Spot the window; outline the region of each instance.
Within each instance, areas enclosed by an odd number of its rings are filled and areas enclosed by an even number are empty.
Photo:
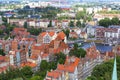
[[[44,43],[50,43],[51,40],[49,35],[46,35],[44,38]]]
[[[2,45],[0,45],[0,49],[2,49]]]

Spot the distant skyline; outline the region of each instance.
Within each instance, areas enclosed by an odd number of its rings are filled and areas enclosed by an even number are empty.
[[[71,1],[77,1],[77,2],[101,2],[102,1],[104,2],[104,1],[107,2],[108,1],[109,2],[109,1],[114,1],[115,3],[116,1],[120,1],[120,0],[67,0],[68,2],[71,2]],[[29,1],[54,1],[54,0],[29,0]],[[24,1],[24,0],[0,0],[0,1]],[[56,0],[55,0],[56,1]],[[58,1],[58,0],[57,1]],[[62,0],[61,0],[62,1]]]

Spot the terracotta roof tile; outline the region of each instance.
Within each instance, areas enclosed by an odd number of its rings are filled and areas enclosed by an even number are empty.
[[[46,35],[47,32],[43,32],[39,34],[42,36],[42,37]]]
[[[57,36],[58,37],[62,39],[63,40],[66,36],[63,31],[61,32],[59,32]]]
[[[34,54],[33,53],[30,57],[30,59],[36,60],[37,58],[38,60],[38,55]]]
[[[52,31],[50,32],[43,32],[39,34],[42,36],[42,37],[46,35],[48,33],[51,37],[56,33]]]
[[[60,76],[61,78],[62,73],[59,71],[50,71],[52,72],[48,72],[47,75],[49,77],[53,77],[51,78],[58,79]]]
[[[21,67],[30,66],[32,68],[36,67],[38,65],[36,63],[28,62],[24,62],[26,63],[21,63]]]
[[[64,65],[60,64],[58,65],[57,69],[62,71],[73,72],[74,72],[76,66],[77,67],[78,66],[80,59],[76,57],[69,57],[71,58],[67,57]],[[73,60],[72,62],[70,61]]]
[[[56,33],[52,31],[48,33],[50,34],[48,35],[52,36]]]
[[[8,60],[8,57],[6,56],[0,56],[0,63],[5,62],[9,61]]]
[[[45,53],[40,56],[43,58],[48,57],[50,55],[47,53]]]

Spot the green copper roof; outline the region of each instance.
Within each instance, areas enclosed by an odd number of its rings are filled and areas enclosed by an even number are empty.
[[[116,58],[115,56],[114,65],[112,77],[112,80],[117,80],[117,69],[116,62]]]

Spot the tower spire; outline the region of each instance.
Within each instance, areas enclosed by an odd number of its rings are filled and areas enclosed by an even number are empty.
[[[115,59],[114,59],[114,67],[113,67],[112,80],[117,80],[117,66],[116,66],[116,55],[115,55]],[[116,53],[115,53],[116,54]]]

